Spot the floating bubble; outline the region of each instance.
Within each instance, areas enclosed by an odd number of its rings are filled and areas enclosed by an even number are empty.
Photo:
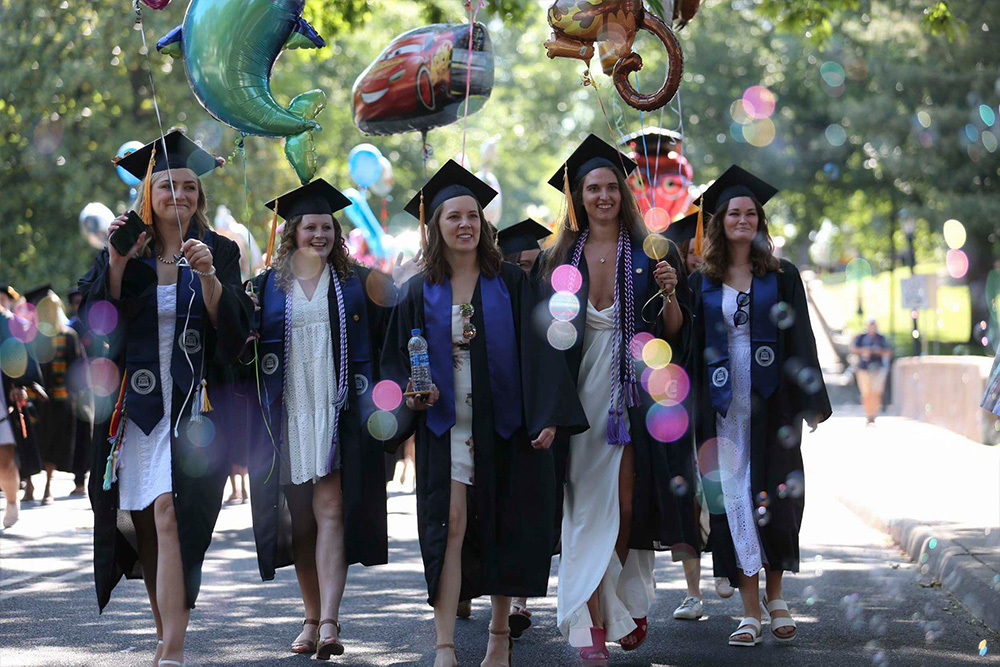
[[[744,125],[752,121],[753,117],[748,112],[747,108],[742,99],[738,99],[733,102],[730,107],[730,114],[736,124],[740,125]]]
[[[826,176],[832,180],[838,180],[841,172],[839,166],[832,162],[826,162],[823,167],[823,171]]]
[[[756,496],[755,500],[757,505],[765,508],[769,506],[770,500],[766,491],[760,491]]]
[[[583,280],[582,275],[578,269],[570,264],[564,264],[555,268],[552,274],[551,283],[554,290],[560,292],[570,292],[575,294],[581,288]]]
[[[214,440],[216,432],[216,427],[213,421],[207,415],[203,415],[198,419],[189,419],[186,431],[187,438],[192,445],[199,448],[203,448],[209,446]]]
[[[942,231],[946,243],[950,249],[959,249],[963,247],[967,238],[967,234],[963,224],[959,221],[955,219],[949,219],[944,223]]]
[[[113,304],[107,301],[98,301],[89,307],[87,316],[89,325],[91,330],[98,335],[105,336],[113,332],[117,325],[118,315],[117,310]]]
[[[21,342],[27,344],[32,342],[35,338],[38,332],[38,326],[37,313],[35,306],[26,302],[22,302],[12,309],[13,318],[9,319],[9,330],[12,336]]]
[[[757,508],[756,513],[756,520],[758,525],[762,527],[768,525],[771,519],[770,512],[766,507],[761,506]]]
[[[788,329],[795,324],[795,310],[786,302],[781,301],[772,306],[769,315],[771,320],[778,328],[783,330]]]
[[[830,144],[837,147],[842,146],[846,142],[847,136],[846,130],[839,124],[831,124],[826,128],[825,133],[826,138]]]
[[[743,133],[743,125],[737,122],[733,122],[730,126],[730,135],[733,139],[739,143],[747,143]]]
[[[968,124],[963,128],[965,137],[969,142],[973,142],[977,140],[979,136],[979,130],[974,124]]]
[[[367,427],[369,432],[374,439],[382,441],[388,440],[397,434],[398,424],[396,417],[390,412],[380,410],[372,413],[367,422]]]
[[[121,379],[117,365],[109,359],[98,357],[89,361],[89,378],[91,391],[98,397],[110,397],[117,399]]]
[[[561,322],[568,322],[575,318],[579,313],[581,307],[579,298],[573,292],[565,291],[556,291],[549,300],[549,312],[554,319]]]
[[[776,129],[772,120],[768,118],[764,118],[743,126],[743,135],[747,143],[756,147],[766,147],[772,143],[776,135]]]
[[[931,538],[928,543],[928,549],[934,550],[937,546],[938,542],[936,538]]]
[[[683,476],[678,475],[672,478],[670,484],[671,493],[677,497],[682,497],[687,495],[689,489],[689,485]]]
[[[643,250],[646,256],[654,260],[659,261],[666,257],[669,251],[669,242],[667,238],[658,234],[650,234],[643,240]]]
[[[659,234],[666,230],[671,222],[671,216],[669,212],[662,208],[658,207],[652,207],[644,214],[644,221],[647,228],[650,232]]]
[[[776,97],[774,93],[764,86],[751,86],[744,93],[742,99],[744,108],[748,116],[753,119],[763,119],[768,118],[774,113],[776,106]]]
[[[46,364],[54,360],[57,354],[57,350],[54,339],[46,334],[41,333],[41,324],[39,334],[35,338],[33,344],[33,357],[37,360],[39,364]]]
[[[792,449],[799,446],[800,442],[800,437],[799,430],[793,426],[789,425],[784,425],[779,427],[776,434],[779,443],[786,449]]]
[[[846,277],[850,281],[859,282],[864,279],[872,276],[872,269],[870,264],[865,260],[861,258],[854,258],[849,262],[845,268]]]
[[[928,112],[924,110],[918,111],[916,116],[919,123],[923,128],[929,128],[931,124],[931,118]]]
[[[985,656],[988,651],[988,647],[987,640],[984,639],[979,642],[978,648],[978,652],[980,656]]]
[[[689,421],[687,411],[681,406],[663,406],[655,403],[649,410],[646,417],[646,424],[647,430],[653,438],[662,442],[673,442],[682,437],[687,430]]]
[[[546,333],[546,337],[549,343],[554,349],[561,350],[567,350],[574,346],[577,340],[577,331],[571,322],[553,321],[549,326]]]
[[[780,483],[777,488],[777,491],[779,499],[785,499],[788,495],[788,491],[787,487],[785,483]]]
[[[372,398],[373,402],[378,409],[385,411],[392,411],[398,408],[402,402],[403,398],[403,391],[398,384],[390,380],[382,380],[375,385],[372,391]]]
[[[979,115],[984,124],[991,127],[996,121],[996,113],[988,104],[981,104],[979,108]]]
[[[646,386],[648,392],[655,402],[664,406],[673,406],[681,404],[688,396],[690,389],[690,380],[684,369],[677,365],[669,364],[663,367],[651,369]]]
[[[638,332],[630,342],[629,348],[632,355],[637,361],[642,359],[643,350],[646,344],[655,337],[649,332]]]
[[[806,604],[811,606],[816,602],[817,592],[815,587],[811,585],[804,587],[802,595],[806,600]]]
[[[209,466],[209,458],[206,449],[202,448],[186,448],[179,457],[180,466],[188,477],[196,478],[204,476],[208,472]]]
[[[947,250],[946,257],[946,264],[949,274],[953,278],[958,279],[964,277],[968,271],[969,265],[968,257],[964,251],[956,249]]]
[[[383,307],[389,308],[395,306],[397,302],[397,291],[393,288],[393,284],[390,278],[377,271],[371,271],[368,276],[365,282],[366,294],[372,301]]]
[[[798,372],[796,377],[799,387],[806,393],[810,395],[814,395],[822,389],[823,385],[822,377],[818,369],[811,367],[805,367]]]
[[[831,88],[836,88],[843,85],[846,77],[846,73],[843,67],[838,62],[828,61],[821,65],[820,70],[820,75],[824,83]]]
[[[299,280],[306,281],[315,279],[324,268],[324,262],[319,253],[312,247],[297,248],[292,255],[290,264],[292,272]]]
[[[804,474],[800,471],[794,471],[787,476],[785,483],[789,496],[793,498],[801,498],[804,494]]]
[[[654,338],[646,343],[643,347],[642,352],[642,359],[645,364],[651,368],[655,369],[662,368],[669,364],[672,358],[672,351],[670,346],[665,340]]]
[[[982,143],[988,152],[992,153],[996,152],[998,145],[998,139],[996,135],[988,131],[984,131],[981,136]]]
[[[9,338],[0,345],[0,368],[4,374],[11,378],[16,379],[21,377],[27,372],[28,358],[27,348],[22,342],[14,338]]]

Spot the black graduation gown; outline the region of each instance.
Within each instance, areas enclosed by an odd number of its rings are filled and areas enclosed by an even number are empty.
[[[522,424],[508,440],[494,430],[493,399],[489,379],[485,325],[480,281],[474,292],[472,321],[478,333],[470,343],[473,395],[474,485],[468,488],[467,527],[463,544],[461,599],[471,599],[482,595],[545,596],[554,536],[556,501],[553,451],[532,449],[530,442],[545,427],[556,426],[560,432],[577,433],[588,427],[563,361],[536,334],[531,323],[536,300],[535,290],[522,269],[504,262],[500,275],[510,296],[522,385]],[[404,405],[399,410],[400,430],[391,444],[398,445],[416,431],[416,484],[418,527],[430,605],[435,599],[447,545],[451,480],[451,430],[438,437],[426,424],[426,412],[411,413]],[[408,343],[413,328],[425,329],[424,298],[424,275],[417,275],[406,284],[388,330],[382,361],[384,375],[405,387],[409,377]]]
[[[75,329],[68,328],[52,337],[39,333],[34,342],[39,358],[48,359],[41,367],[48,399],[40,404],[39,413],[38,445],[43,463],[53,465],[60,471],[73,472],[73,465],[76,439],[77,419],[75,408],[75,399],[66,383],[71,366],[84,355]]]
[[[195,447],[186,436],[186,418],[182,419],[177,438],[172,433],[188,392],[172,384],[172,403],[171,425],[173,500],[180,544],[188,609],[194,607],[200,587],[202,565],[221,505],[223,490],[229,471],[229,454],[221,437],[202,447]],[[130,511],[119,511],[117,482],[107,491],[103,491],[103,479],[110,448],[108,437],[111,416],[95,423],[89,492],[94,514],[94,571],[99,608],[103,611],[121,577],[138,578],[142,576]],[[207,313],[201,319],[201,338],[209,397],[228,375],[229,366],[236,360],[249,334],[252,304],[241,286],[238,245],[211,231],[214,263],[222,289],[218,305],[217,324],[213,327]],[[101,300],[111,302],[118,311],[118,324],[110,339],[110,357],[122,370],[125,366],[126,346],[136,344],[158,346],[157,340],[137,341],[129,338],[129,322],[148,301],[156,298],[157,276],[151,267],[138,260],[129,260],[124,273],[120,300],[112,300],[108,288],[109,252],[105,249],[97,257],[92,268],[79,282],[84,307]],[[178,272],[179,301],[189,298],[187,280],[181,285],[181,278],[191,273]],[[213,421],[219,418],[209,413],[205,416]],[[189,400],[185,415],[191,414]]]
[[[780,260],[778,279],[778,301],[788,304],[794,314],[794,322],[786,329],[779,329],[775,363],[779,364],[780,378],[777,390],[767,399],[751,391],[751,494],[756,500],[761,492],[767,493],[769,520],[758,528],[764,558],[771,570],[799,571],[799,547],[798,536],[804,508],[804,495],[801,484],[793,486],[786,483],[792,473],[802,480],[803,466],[800,445],[804,419],[814,419],[819,423],[830,417],[832,410],[819,365],[804,288],[797,267],[785,260]],[[716,412],[711,403],[708,365],[705,361],[706,342],[702,274],[698,271],[691,276],[690,283],[695,300],[694,355],[692,382],[697,394],[696,441],[706,460],[714,460],[713,452],[702,449],[716,437]],[[714,577],[727,577],[736,587],[739,574],[732,537],[718,481],[703,479],[711,520],[709,547],[713,554]],[[803,368],[815,369],[810,381],[818,379],[819,385],[802,386],[797,378]]]
[[[379,272],[357,265],[352,270],[357,274],[364,292],[364,313],[352,312],[352,304],[346,303],[348,322],[348,357],[350,365],[350,392],[347,409],[342,412],[338,424],[344,516],[345,557],[348,564],[378,565],[388,563],[387,519],[383,445],[371,436],[366,421],[372,410],[371,393],[380,376],[378,360],[395,295],[391,280]],[[256,377],[265,378],[256,361],[254,346],[250,344],[244,352],[251,393],[248,409],[252,421],[249,460],[253,522],[259,569],[263,580],[273,580],[277,568],[292,564],[291,520],[285,495],[280,483],[280,457],[284,420],[283,388],[279,388],[268,409],[265,401],[258,399]],[[335,366],[339,363],[339,314],[334,286],[331,280],[328,297],[332,350],[317,350],[316,354],[333,354]],[[371,358],[364,358],[360,351],[364,347],[352,336],[352,323],[364,321],[368,321],[366,335]],[[270,269],[253,280],[263,316],[267,311],[265,281],[274,279]],[[256,346],[256,357],[264,356],[260,342]],[[273,443],[264,422],[265,414],[269,421]],[[273,373],[283,373],[283,363]]]
[[[30,354],[31,348],[27,347],[28,354],[25,372],[22,376],[13,377],[1,372],[2,386],[8,411],[6,415],[0,415],[0,419],[6,418],[10,423],[14,438],[16,462],[21,478],[24,479],[41,471],[42,463],[36,440],[37,423],[34,406],[30,403],[22,410],[12,403],[9,398],[11,390],[15,387],[28,388],[34,386],[41,387],[43,383],[41,367],[36,358]],[[0,344],[11,338],[9,323],[14,316],[8,311],[1,311],[0,316]]]
[[[76,430],[73,454],[72,471],[79,482],[90,471],[91,447],[93,432],[93,420],[96,398],[89,386],[73,386],[76,397]],[[70,325],[78,335],[80,342],[81,354],[85,363],[87,358],[94,356],[92,351],[94,347],[91,332],[90,333],[78,315],[70,319]]]
[[[628,409],[631,439],[635,460],[635,482],[633,496],[633,515],[629,544],[632,549],[672,549],[675,560],[699,553],[703,547],[697,520],[693,433],[690,427],[677,441],[663,443],[655,439],[646,428],[646,417],[655,400],[639,385],[640,405]],[[671,338],[666,338],[660,308],[664,303],[657,297],[641,312],[643,305],[660,291],[652,275],[657,262],[642,253],[643,262],[633,263],[633,282],[635,310],[635,333],[647,332],[670,343],[673,363],[686,369],[689,353],[691,329],[691,298],[683,263],[675,244],[671,241],[666,259],[676,269],[678,280],[675,295],[684,317],[680,331]],[[575,386],[579,378],[586,324],[586,304],[589,297],[589,271],[585,255],[581,254],[578,268],[582,276],[582,285],[577,293],[581,308],[572,321],[577,333],[576,343],[563,353]],[[569,438],[561,434],[555,446],[560,487],[560,510],[570,447]],[[621,293],[625,294],[624,260],[618,270]],[[550,297],[553,291],[550,282],[542,281],[543,294]],[[544,261],[538,261],[533,276],[540,280]],[[684,479],[684,484],[670,484],[678,476]],[[690,414],[690,395],[683,404]],[[641,372],[643,363],[636,361],[637,372]],[[566,257],[562,263],[571,263],[571,257]],[[642,243],[633,239],[639,249]]]

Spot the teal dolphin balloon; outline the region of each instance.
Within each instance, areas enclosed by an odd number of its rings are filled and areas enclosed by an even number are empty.
[[[326,104],[326,93],[317,89],[300,94],[285,108],[273,98],[269,80],[273,64],[283,49],[325,47],[325,41],[302,17],[305,0],[191,0],[182,23],[157,43],[157,50],[175,57],[183,57],[188,80],[200,104],[216,119],[247,135],[286,138],[285,153],[303,184],[311,180],[316,172],[316,156],[312,133],[322,128],[315,118]]]

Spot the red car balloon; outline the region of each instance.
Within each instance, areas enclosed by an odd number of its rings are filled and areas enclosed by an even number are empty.
[[[473,26],[471,58],[469,48],[470,30],[468,24],[434,24],[409,31],[395,38],[355,81],[353,88],[353,117],[356,125],[365,135],[385,135],[417,130],[427,130],[453,123],[463,114],[468,82],[469,113],[474,113],[480,109],[491,94],[494,78],[494,54],[488,31],[481,23]]]

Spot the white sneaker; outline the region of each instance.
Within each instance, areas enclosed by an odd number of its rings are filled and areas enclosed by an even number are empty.
[[[19,508],[20,502],[16,497],[13,500],[9,500],[7,504],[3,519],[3,526],[6,530],[10,528],[19,520]]]
[[[703,615],[703,603],[701,599],[689,596],[684,598],[681,604],[673,613],[673,618],[681,620],[695,620],[699,618]]]
[[[718,595],[723,599],[727,599],[734,594],[735,590],[726,578],[715,578],[715,588]]]

